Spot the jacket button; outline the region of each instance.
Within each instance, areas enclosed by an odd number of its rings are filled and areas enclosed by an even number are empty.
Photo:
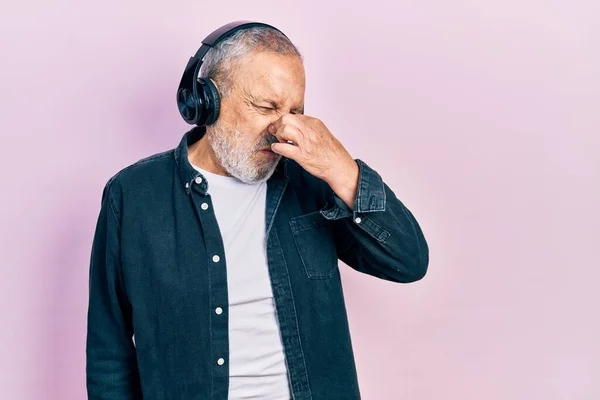
[[[221,315],[223,311],[221,307],[217,307],[215,310],[215,312],[217,315]]]
[[[223,358],[219,358],[217,361],[218,366],[219,365],[223,365],[225,361]]]
[[[208,208],[208,204],[206,203],[202,203],[201,206],[202,210],[207,210]]]
[[[199,176],[195,178],[195,182],[198,184],[200,184],[202,182],[202,178]]]
[[[218,261],[219,263],[220,257],[218,255],[214,255],[212,258],[213,262],[217,263]]]
[[[358,216],[355,220],[355,221],[357,224],[361,223],[362,219],[359,217]]]

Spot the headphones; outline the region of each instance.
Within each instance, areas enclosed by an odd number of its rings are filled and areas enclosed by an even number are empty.
[[[203,59],[206,53],[219,42],[231,36],[238,31],[245,28],[260,26],[272,28],[282,33],[279,29],[264,23],[248,21],[234,21],[219,28],[210,34],[202,41],[202,45],[195,54],[188,62],[182,77],[177,93],[177,102],[179,111],[182,117],[188,124],[201,126],[213,124],[218,119],[220,108],[220,97],[217,89],[213,82],[208,78],[198,78]]]

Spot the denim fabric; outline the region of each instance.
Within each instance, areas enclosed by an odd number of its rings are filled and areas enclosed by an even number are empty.
[[[115,174],[105,185],[91,253],[86,354],[87,388],[89,399],[187,399],[227,399],[229,370],[227,261],[208,189],[210,184],[188,161],[188,146],[205,135],[205,129],[196,127],[185,134],[177,148],[139,161]],[[359,389],[338,264],[338,260],[363,273],[393,282],[411,282],[423,278],[428,266],[428,247],[417,221],[376,172],[357,158],[360,173],[356,201],[351,209],[324,182],[308,173],[292,160],[283,157],[267,185],[266,222],[266,248],[269,272],[294,400],[360,399]],[[220,315],[214,311],[217,307],[224,309]],[[221,358],[226,361],[221,365],[216,361]]]

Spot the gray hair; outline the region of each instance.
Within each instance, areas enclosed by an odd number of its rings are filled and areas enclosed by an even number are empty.
[[[269,52],[278,54],[296,56],[303,62],[303,57],[298,49],[285,35],[273,28],[260,26],[256,27],[244,28],[238,31],[233,35],[220,42],[206,53],[203,63],[200,70],[199,76],[205,78],[210,78],[217,83],[219,91],[220,97],[224,98],[230,95],[232,88],[235,87],[234,75],[240,64],[238,61],[251,52]]]

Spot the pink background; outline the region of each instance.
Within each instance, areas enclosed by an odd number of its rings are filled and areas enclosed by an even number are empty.
[[[425,280],[409,285],[391,284],[342,267],[342,271],[363,399],[544,399],[600,399],[600,296],[597,281],[600,277],[600,78],[600,3],[596,1],[505,0],[501,1],[306,1],[300,2],[248,1],[92,1],[3,1],[0,12],[1,157],[0,258],[0,399],[85,399],[85,334],[89,251],[104,182],[117,171],[142,157],[174,147],[187,127],[176,112],[175,91],[185,64],[208,33],[231,20],[246,19],[268,22],[285,31],[305,55],[307,76],[306,114],[321,118],[353,155],[373,165],[418,218],[431,247],[430,271]]]

